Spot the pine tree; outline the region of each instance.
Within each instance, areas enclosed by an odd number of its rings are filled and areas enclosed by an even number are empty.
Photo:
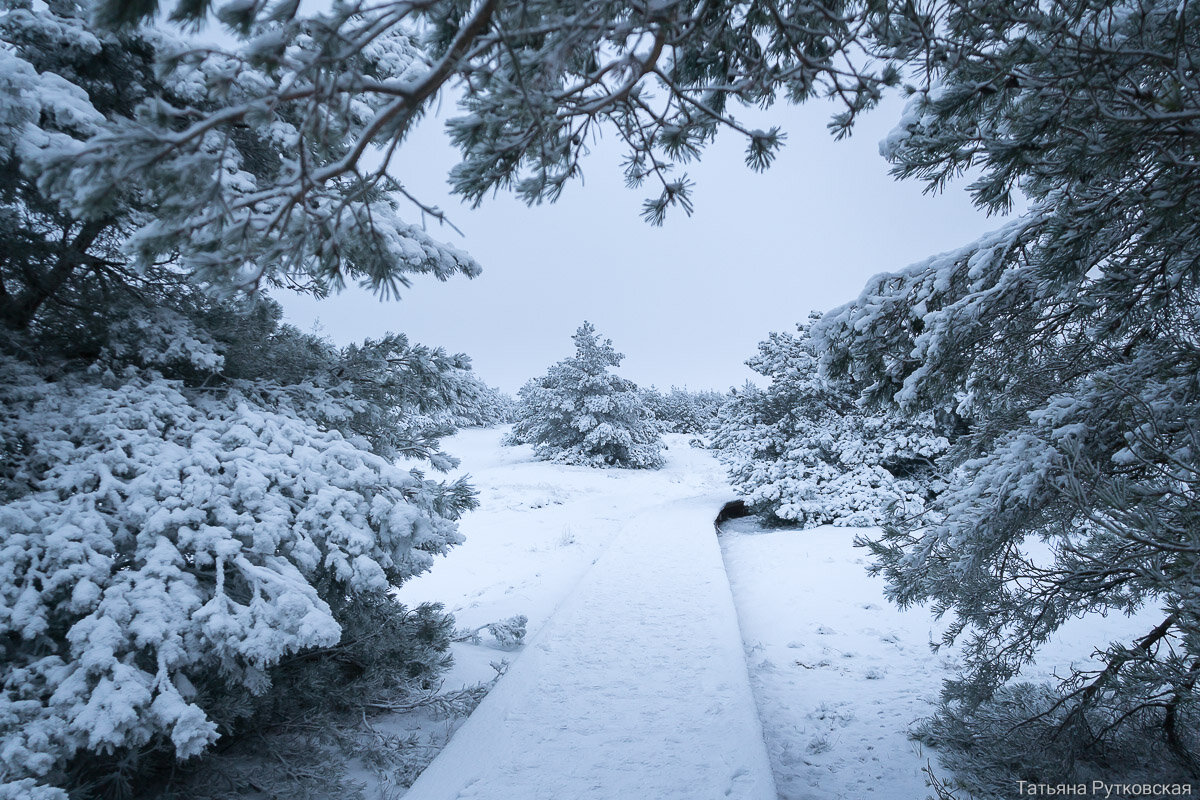
[[[42,182],[45,159],[76,151],[109,124],[132,124],[136,106],[154,97],[182,101],[181,88],[159,74],[157,55],[172,39],[147,29],[107,32],[92,27],[83,4],[12,2],[0,5],[0,80],[6,100],[0,113],[0,532],[0,629],[5,641],[0,673],[0,795],[51,798],[126,795],[176,770],[176,761],[203,755],[219,736],[231,742],[251,728],[272,726],[303,710],[346,709],[345,697],[370,698],[419,690],[444,670],[452,619],[435,607],[408,610],[388,598],[389,588],[429,568],[434,556],[461,542],[455,519],[476,502],[464,481],[440,482],[390,463],[397,454],[418,458],[437,471],[456,464],[417,418],[443,413],[475,388],[468,359],[393,336],[343,349],[281,323],[280,307],[261,295],[228,297],[228,285],[202,290],[177,259],[140,266],[127,254],[131,233],[153,215],[156,199],[131,183],[112,189],[95,216],[78,215]],[[284,148],[243,131],[226,154],[268,173]],[[364,618],[393,635],[386,647],[363,647],[360,624]],[[348,656],[358,668],[335,683],[350,694],[321,693]],[[192,90],[190,100],[210,109],[215,101]],[[338,772],[329,757],[324,774]]]
[[[1200,776],[1200,612],[1195,577],[1200,571],[1200,316],[1196,122],[1200,114],[1200,11],[1189,4],[1153,2],[938,4],[945,13],[923,36],[931,59],[900,124],[883,146],[898,175],[919,177],[935,188],[969,167],[979,170],[970,187],[980,206],[1003,210],[1017,186],[1030,201],[1028,214],[968,246],[871,280],[857,300],[827,315],[814,331],[828,373],[855,381],[865,400],[911,413],[931,410],[959,417],[965,430],[955,449],[949,484],[922,520],[892,525],[871,547],[893,599],[903,605],[926,602],[952,617],[948,637],[964,644],[965,672],[946,686],[943,709],[926,733],[950,752],[975,793],[1007,797],[1013,780],[1049,763],[1056,777]],[[1064,621],[1083,615],[1129,613],[1141,609],[1156,617],[1135,641],[1095,642],[1100,668],[1064,670],[1062,684],[1042,690],[1011,683]]]
[[[544,376],[530,381],[518,393],[517,419],[507,441],[511,444],[532,444],[539,458],[565,463],[600,467],[657,468],[662,465],[662,442],[650,412],[645,407],[635,384],[609,371],[609,367],[618,367],[624,356],[614,349],[610,339],[601,339],[593,325],[585,321],[572,337],[576,348],[576,355],[552,365]]]
[[[231,383],[200,388],[131,366],[94,374],[57,361],[52,372],[4,356],[0,424],[4,471],[0,485],[0,629],[7,637],[0,700],[0,772],[5,780],[75,788],[129,780],[131,768],[147,779],[162,759],[198,756],[237,720],[246,697],[265,697],[273,690],[272,667],[286,657],[309,650],[336,652],[350,605],[376,598],[386,601],[389,588],[429,568],[435,555],[461,541],[454,519],[474,504],[473,493],[464,483],[440,484],[398,467],[315,420],[308,405],[319,394],[321,412],[349,419],[359,401],[352,394],[262,380]],[[191,366],[205,371],[220,351],[208,350]],[[378,666],[404,673],[403,663]]]
[[[935,461],[948,449],[949,442],[937,432],[930,414],[909,418],[896,414],[863,412],[855,403],[855,392],[850,384],[826,379],[818,371],[818,358],[809,336],[811,322],[799,326],[795,335],[775,333],[759,345],[759,354],[746,364],[771,381],[765,390],[748,383],[723,408],[711,444],[728,468],[733,484],[753,511],[772,520],[811,525],[871,526],[879,524],[890,513],[915,516],[922,512],[937,478]]]

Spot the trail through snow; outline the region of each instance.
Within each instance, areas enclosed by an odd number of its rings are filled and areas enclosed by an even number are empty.
[[[502,485],[524,472],[550,470],[561,477],[544,488],[566,508],[575,525],[614,502],[622,512],[604,524],[599,514],[590,518],[585,546],[597,554],[576,579],[524,584],[521,591],[531,603],[531,637],[506,674],[411,788],[407,800],[614,798],[678,798],[682,800],[777,797],[748,676],[731,594],[711,520],[730,493],[708,455],[689,449],[681,437],[674,438],[669,466],[659,473],[612,473],[542,464],[509,464],[505,480],[492,482],[487,471],[476,475],[486,493],[509,497]],[[405,586],[407,593],[433,600],[428,586]],[[430,575],[450,573],[451,565],[444,563]],[[567,573],[569,558],[556,559]],[[475,563],[477,577],[488,567]]]

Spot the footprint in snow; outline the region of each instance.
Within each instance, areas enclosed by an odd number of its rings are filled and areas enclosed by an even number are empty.
[[[823,625],[819,625],[816,629],[816,633],[820,635],[836,635],[837,631],[833,629]]]
[[[827,752],[833,747],[826,737],[818,735],[812,738],[806,746],[806,752],[812,755],[818,755]]]
[[[832,704],[822,703],[806,715],[810,719],[832,722],[844,726],[854,719],[855,715],[848,703],[842,702]]]
[[[750,776],[749,770],[743,767],[738,767],[730,776],[729,785],[724,792],[725,796],[732,796],[739,783],[744,783],[746,779]]]

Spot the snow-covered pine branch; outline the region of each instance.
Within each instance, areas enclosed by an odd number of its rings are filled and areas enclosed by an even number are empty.
[[[0,10],[0,36],[5,42],[2,70],[11,102],[0,122],[0,153],[16,167],[5,179],[41,201],[26,207],[49,227],[66,227],[67,248],[33,240],[22,254],[43,260],[48,277],[0,297],[0,311],[9,327],[25,326],[41,304],[84,268],[99,266],[119,273],[131,253],[139,270],[168,260],[217,292],[247,291],[278,283],[324,295],[354,281],[390,296],[408,284],[408,274],[423,273],[445,280],[457,274],[476,276],[480,267],[465,253],[441,243],[398,215],[403,188],[383,173],[354,166],[364,150],[406,129],[382,131],[371,123],[388,101],[356,84],[385,87],[427,74],[429,63],[406,34],[398,30],[378,31],[344,52],[338,31],[319,20],[285,30],[263,30],[239,52],[223,53],[171,35],[162,28],[140,27],[110,31],[93,25],[91,2],[38,5],[14,0]],[[331,65],[357,76],[349,89]]]
[[[767,167],[785,138],[780,130],[751,128],[737,119],[738,104],[758,105],[781,93],[797,100],[824,94],[839,98],[846,111],[835,122],[842,131],[898,77],[892,67],[872,68],[857,37],[865,19],[844,4],[760,4],[735,12],[685,2],[636,6],[609,1],[583,8],[562,0],[524,0],[518,3],[439,1],[433,2],[343,2],[311,10],[298,3],[161,4],[175,21],[220,23],[237,41],[229,49],[137,31],[136,26],[155,17],[160,3],[79,3],[73,14],[109,25],[118,33],[93,36],[92,48],[109,36],[141,36],[157,48],[160,87],[106,120],[96,119],[88,139],[47,142],[40,153],[44,182],[78,218],[99,219],[113,203],[113,186],[155,207],[154,218],[141,221],[131,241],[143,264],[176,252],[187,269],[216,286],[245,290],[273,280],[293,281],[323,293],[354,279],[386,293],[405,283],[405,273],[474,274],[479,269],[467,255],[439,243],[401,215],[397,204],[413,202],[412,215],[442,221],[443,213],[418,201],[388,169],[394,152],[435,102],[461,90],[461,114],[449,121],[450,136],[463,154],[451,177],[457,192],[476,204],[497,189],[512,189],[528,203],[557,199],[575,176],[593,138],[604,130],[625,144],[627,181],[653,185],[643,213],[657,223],[671,206],[690,210],[689,181],[679,168],[700,153],[721,128],[745,138],[749,167]]]

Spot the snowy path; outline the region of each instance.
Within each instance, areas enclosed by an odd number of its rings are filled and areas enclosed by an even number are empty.
[[[733,601],[711,520],[729,493],[703,464],[708,480],[673,481],[670,464],[656,487],[652,479],[612,481],[612,488],[628,506],[642,506],[622,517],[598,556],[512,663],[510,669],[404,797],[409,800],[634,798],[697,800],[732,798],[773,800],[777,795],[749,682]],[[679,471],[693,470],[706,455],[672,447]],[[593,502],[605,500],[593,490],[583,496]],[[582,481],[595,476],[566,472]],[[687,489],[704,493],[679,497]]]

